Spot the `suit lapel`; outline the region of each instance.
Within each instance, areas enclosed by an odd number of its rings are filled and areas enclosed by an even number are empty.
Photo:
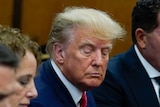
[[[87,91],[87,107],[96,107],[95,101],[91,92],[89,91]]]
[[[44,70],[41,71],[46,71],[41,74],[43,79],[49,84],[56,95],[60,100],[63,103],[64,107],[76,107],[75,103],[74,103],[73,99],[70,94],[66,87],[65,86],[59,78],[52,66],[50,60],[48,60],[47,63],[44,63],[43,68]],[[87,107],[95,107],[95,105],[96,105],[93,97],[91,93],[92,92],[87,91],[88,104]]]
[[[72,107],[76,107],[76,106],[69,92],[58,76],[55,72],[55,71],[52,66],[50,60],[48,60],[46,64],[45,62],[44,69],[43,71],[45,71],[43,75],[42,73],[43,77],[44,79],[45,77],[45,80],[49,85],[50,83],[49,87],[50,85],[59,100],[64,104],[64,106]]]
[[[124,69],[124,73],[123,71],[122,74],[125,78],[126,81],[132,92],[134,97],[135,97],[135,99],[139,105],[139,106],[144,107],[159,107],[159,105],[154,88],[152,84],[151,80],[148,75],[144,68],[138,59],[138,58],[134,50],[133,47],[132,47],[129,52],[127,52],[125,56],[124,56],[126,60],[124,60],[124,64],[126,64]],[[128,60],[130,60],[129,62],[128,64]],[[137,58],[135,58],[136,56]]]

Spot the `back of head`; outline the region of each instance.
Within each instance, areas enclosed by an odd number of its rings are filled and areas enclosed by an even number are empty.
[[[16,54],[13,54],[15,53],[6,46],[1,44],[0,45],[0,65],[1,65],[12,67],[14,68],[18,67],[19,61],[19,60]]]
[[[20,30],[16,28],[12,28],[7,26],[4,26],[0,25],[0,44],[3,44],[9,47],[20,59],[24,57],[26,53],[27,50],[32,52],[36,59],[39,64],[41,60],[41,55],[40,51],[39,46],[36,42],[32,41],[29,36],[24,34],[20,32]]]
[[[94,8],[76,7],[68,7],[66,8],[65,8],[64,12],[58,14],[53,22],[49,37],[46,48],[51,57],[52,51],[52,44],[56,42],[64,43],[68,40],[69,32],[72,29],[79,27],[83,27],[87,26],[93,28],[94,31],[100,35],[95,37],[101,39],[114,39],[121,38],[124,36],[125,32],[125,30],[115,21],[106,13],[100,10],[92,9]]]
[[[23,45],[19,39],[20,38],[21,38],[20,30],[15,28],[11,28],[8,26],[4,26],[0,25],[0,43],[5,45],[9,47],[15,54],[16,52],[16,56],[17,54],[19,58],[23,57],[25,53],[25,50]]]
[[[133,7],[132,16],[132,39],[133,43],[136,43],[135,32],[137,28],[141,28],[145,31],[149,33],[152,32],[155,28],[159,26],[159,23],[157,19],[158,17],[158,15],[160,11],[160,0],[138,0],[134,8]]]

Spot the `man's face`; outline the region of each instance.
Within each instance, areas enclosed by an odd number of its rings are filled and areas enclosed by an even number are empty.
[[[112,41],[110,40],[104,40],[96,38],[94,37],[99,35],[99,34],[94,32],[93,29],[87,27],[85,28],[79,28],[74,30],[71,33],[70,43],[62,50],[63,63],[61,64],[60,68],[62,72],[69,81],[82,91],[87,90],[91,88],[96,87],[100,85],[104,79],[109,58],[109,53],[111,49],[112,45]]]
[[[15,69],[7,66],[1,65],[0,66],[0,107],[1,107],[1,105],[9,107],[8,101],[7,100],[8,96],[9,96],[16,92],[18,87],[17,86],[18,84],[15,79]]]
[[[145,35],[143,40],[144,46],[143,44],[143,49],[141,49],[143,53],[142,53],[146,60],[154,67],[159,71],[160,71],[160,14],[159,12],[158,18],[159,26],[156,28],[150,33],[145,33]]]

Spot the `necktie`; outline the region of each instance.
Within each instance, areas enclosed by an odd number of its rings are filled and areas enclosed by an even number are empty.
[[[160,86],[160,77],[156,77],[154,78],[159,85]],[[160,88],[159,89],[159,99],[160,97]]]
[[[82,97],[80,101],[80,107],[87,107],[87,97],[85,92],[83,92],[82,95]]]

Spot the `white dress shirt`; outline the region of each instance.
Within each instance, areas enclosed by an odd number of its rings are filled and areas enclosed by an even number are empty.
[[[74,101],[77,106],[77,107],[81,107],[80,106],[79,102],[82,96],[82,92],[77,88],[69,81],[68,81],[64,75],[62,73],[58,67],[52,59],[51,60],[51,64],[55,71],[58,76],[63,83],[66,87],[71,95]]]
[[[154,78],[160,76],[160,72],[154,68],[151,64],[150,65],[148,61],[147,63],[147,61],[141,54],[138,49],[136,45],[134,45],[135,50],[138,57],[145,69],[151,79],[152,83],[156,93],[159,103],[160,103],[160,98],[158,97],[159,95],[159,90],[160,86],[158,84],[155,80]]]

